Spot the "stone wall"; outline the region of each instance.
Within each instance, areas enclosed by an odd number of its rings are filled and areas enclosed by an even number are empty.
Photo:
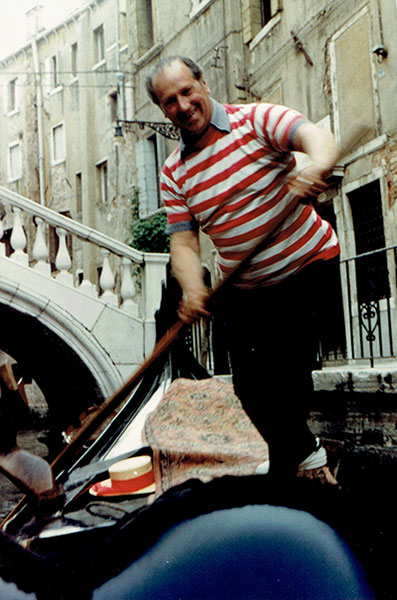
[[[310,403],[310,426],[313,432],[320,437],[328,451],[331,468],[342,468],[346,471],[343,476],[352,469],[364,469],[384,465],[386,469],[395,465],[397,450],[397,416],[396,395],[383,392],[374,393],[334,392],[316,392]]]

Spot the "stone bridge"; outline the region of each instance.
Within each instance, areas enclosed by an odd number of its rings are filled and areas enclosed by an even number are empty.
[[[142,253],[101,233],[4,188],[0,188],[0,200],[6,209],[6,215],[0,222],[0,348],[18,362],[24,375],[32,377],[44,394],[49,406],[62,422],[66,422],[83,409],[114,393],[151,353],[155,342],[155,314],[160,302],[162,283],[165,279],[168,255]],[[89,279],[82,270],[74,271],[74,253],[79,251],[102,262],[101,273],[98,283]],[[51,267],[47,243],[51,227],[58,237],[58,251]]]

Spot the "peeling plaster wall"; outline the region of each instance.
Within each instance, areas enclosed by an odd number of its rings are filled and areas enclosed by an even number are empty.
[[[87,3],[69,19],[53,29],[40,31],[37,38],[38,57],[41,75],[40,79],[43,93],[43,112],[44,181],[46,205],[79,220],[124,242],[129,239],[129,224],[131,220],[130,201],[135,180],[135,156],[132,136],[126,136],[121,148],[116,149],[114,142],[114,111],[121,112],[120,104],[115,110],[110,95],[116,91],[118,82],[117,69],[125,71],[127,105],[132,106],[131,80],[132,76],[127,46],[121,46],[118,61],[117,48],[117,0],[99,0]],[[37,108],[38,96],[30,41],[26,46],[0,63],[1,103],[6,101],[6,83],[11,77],[18,76],[17,99],[18,109],[12,116],[0,111],[0,184],[39,202],[39,166]],[[23,172],[17,182],[8,182],[7,165],[8,144],[16,138],[20,130],[23,155]],[[101,256],[86,249],[77,247],[74,259],[87,274],[90,268],[92,282],[97,280],[96,268],[102,264]],[[65,160],[54,162],[52,147],[52,128],[63,123],[65,135]],[[105,205],[100,199],[97,164],[105,160],[108,164],[108,201]],[[104,61],[95,65],[94,30],[102,24],[104,28]],[[51,79],[51,59],[55,55],[59,70],[59,85],[54,88]],[[77,207],[77,173],[81,174],[82,210]],[[72,73],[72,45],[77,43],[77,74]]]

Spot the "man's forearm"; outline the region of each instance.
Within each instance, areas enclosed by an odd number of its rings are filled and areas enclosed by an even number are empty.
[[[205,290],[205,287],[202,273],[203,273],[201,265],[195,254],[191,250],[187,249],[184,251],[180,249],[171,255],[171,264],[173,274],[182,288],[182,292],[186,295],[192,293]]]
[[[182,288],[183,293],[187,294],[198,290],[205,289],[203,278],[203,271],[202,269],[198,242],[196,246],[192,241],[190,244],[184,243],[174,235],[171,239],[170,249],[171,253],[171,264],[173,273]]]
[[[305,123],[298,129],[296,139],[296,149],[306,153],[310,158],[312,162],[319,170],[323,170],[325,175],[331,171],[339,158],[340,152],[332,133],[311,123]]]
[[[209,314],[205,308],[205,302],[208,296],[208,291],[204,283],[203,276],[198,238],[196,234],[192,232],[183,232],[171,235],[171,243],[170,247],[171,255],[171,263],[173,274],[177,280],[181,287],[183,295],[178,314],[182,320],[187,321],[193,320],[201,315]]]

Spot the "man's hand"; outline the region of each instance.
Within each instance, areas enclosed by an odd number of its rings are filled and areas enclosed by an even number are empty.
[[[329,175],[329,171],[322,168],[314,164],[312,164],[300,171],[297,176],[293,178],[289,184],[289,189],[302,198],[306,198],[311,199],[316,197],[325,191],[328,186],[326,179]]]
[[[334,166],[339,157],[340,152],[333,135],[328,131],[309,122],[301,125],[298,129],[294,138],[293,142],[295,150],[306,153],[312,161],[310,165],[305,168],[294,178],[290,182],[289,187],[302,198],[306,198],[311,199],[316,197],[327,189],[327,179],[331,173]]]
[[[181,301],[179,305],[178,314],[179,318],[186,323],[190,323],[198,319],[203,316],[209,316],[210,312],[206,308],[206,301],[208,297],[208,292],[202,290],[192,291],[193,292],[184,293]]]

